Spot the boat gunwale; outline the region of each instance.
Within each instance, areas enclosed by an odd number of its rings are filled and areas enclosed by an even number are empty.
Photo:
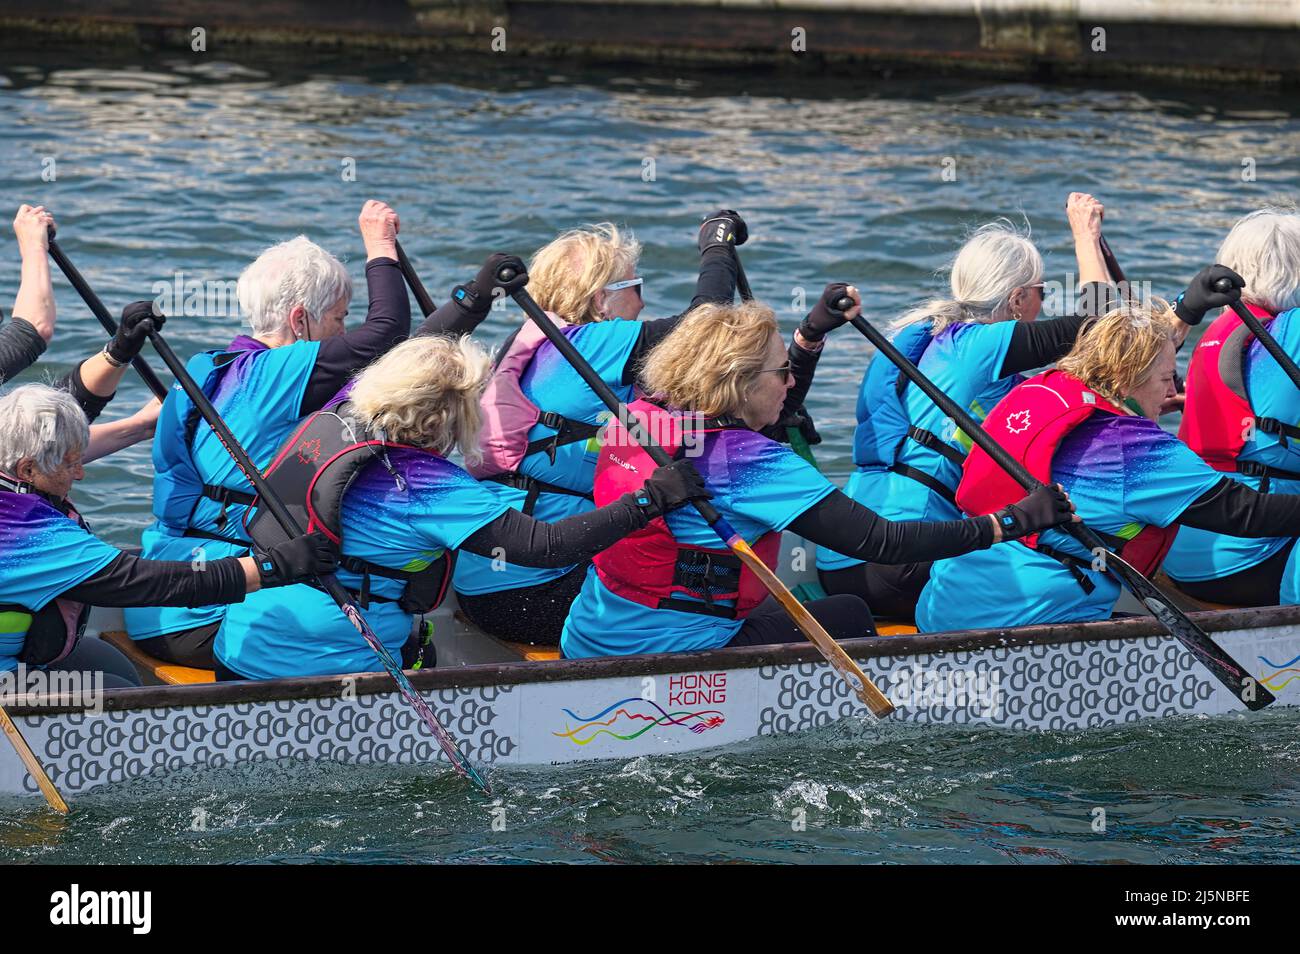
[[[524,661],[407,671],[413,687],[423,691],[694,672],[731,670],[825,662],[812,644],[793,643],[764,646],[726,647],[712,650],[549,661]],[[342,696],[346,684],[354,696],[396,692],[396,686],[386,672],[376,672],[184,685],[149,686],[104,690],[98,704],[75,703],[65,697],[44,698],[18,694],[5,708],[12,717],[41,717],[95,710],[118,711],[216,706],[250,702],[291,702]],[[1117,640],[1137,640],[1165,633],[1154,617],[1137,616],[1129,618],[897,636],[867,637],[841,641],[848,654],[855,659],[943,654],[951,652]],[[1300,605],[1193,612],[1188,614],[1209,633],[1270,628],[1300,623]]]

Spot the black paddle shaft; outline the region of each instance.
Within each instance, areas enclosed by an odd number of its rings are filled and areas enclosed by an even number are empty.
[[[621,417],[630,437],[647,452],[657,465],[662,466],[672,463],[670,455],[652,439],[632,413],[628,413],[612,390],[538,305],[524,287],[511,295],[516,302],[543,332],[549,340],[611,412]],[[691,501],[705,521],[711,526],[716,525],[722,516],[708,500]],[[518,273],[509,266],[504,266],[498,273],[498,280],[504,284],[513,280]]]
[[[51,234],[48,241],[49,253],[70,283],[110,335],[115,335],[118,326],[105,306],[81,274],[71,262]],[[156,398],[164,401],[169,389],[163,384],[142,356],[137,355],[131,362],[133,368]]]
[[[1232,309],[1284,371],[1295,387],[1300,390],[1300,369],[1290,355],[1286,353],[1258,318],[1250,312],[1249,308],[1239,301],[1231,303]],[[1233,287],[1229,279],[1223,277],[1214,283],[1215,289],[1223,294],[1227,292]]]
[[[1099,537],[1082,523],[1069,522],[1061,526],[1091,552],[1105,554],[1106,566],[1153,614],[1169,633],[1179,640],[1214,676],[1251,710],[1261,709],[1275,701],[1268,689],[1254,679],[1149,580],[1119,556],[1108,550]],[[1002,468],[1029,492],[1043,486],[1023,465],[993,440],[971,416],[938,388],[880,332],[859,315],[850,322],[889,360]],[[845,298],[836,303],[843,311],[853,306],[852,299]]]
[[[399,267],[423,314],[426,318],[436,310],[436,305],[415,270],[399,241],[395,241],[397,256]]]
[[[753,300],[753,294],[737,249],[733,245],[732,252],[737,270],[736,286],[742,300],[747,302]]]

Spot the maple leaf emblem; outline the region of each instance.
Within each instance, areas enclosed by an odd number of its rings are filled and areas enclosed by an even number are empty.
[[[303,441],[299,446],[297,452],[297,457],[303,465],[309,465],[318,461],[320,454],[320,443],[319,439],[314,439],[309,441]]]
[[[1030,412],[1026,410],[1010,413],[1006,420],[1006,426],[1009,433],[1014,434],[1018,434],[1027,430],[1030,425]]]

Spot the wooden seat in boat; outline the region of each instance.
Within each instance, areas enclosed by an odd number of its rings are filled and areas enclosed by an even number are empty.
[[[215,682],[214,671],[188,667],[166,662],[150,655],[142,650],[124,631],[101,632],[99,637],[127,656],[147,684],[189,685]]]

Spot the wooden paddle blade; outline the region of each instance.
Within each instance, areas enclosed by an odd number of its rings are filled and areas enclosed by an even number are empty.
[[[824,628],[808,610],[762,561],[743,538],[736,537],[728,541],[730,548],[763,583],[768,590],[780,603],[804,635],[815,645],[835,671],[840,675],[859,698],[878,719],[893,714],[895,707],[839,644]]]
[[[1209,672],[1250,710],[1257,711],[1271,705],[1276,698],[1258,679],[1254,678],[1188,616],[1174,608],[1167,597],[1135,568],[1116,554],[1105,552],[1104,557],[1107,567],[1139,601],[1143,603],[1168,631],[1179,640]]]
[[[68,814],[70,809],[17,727],[3,707],[0,707],[0,725],[27,770],[35,781],[50,807],[61,814]]]

